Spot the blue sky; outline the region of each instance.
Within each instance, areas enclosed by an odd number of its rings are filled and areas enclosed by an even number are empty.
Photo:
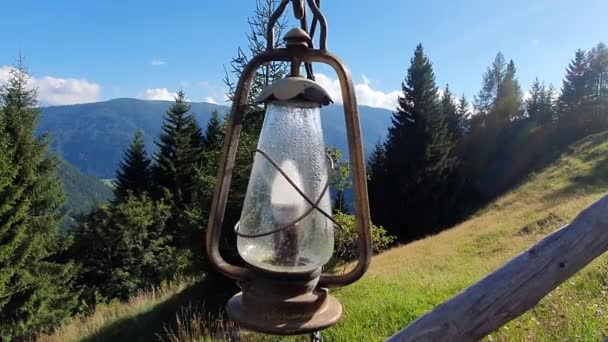
[[[11,1],[3,0],[0,7],[3,14],[0,23],[0,79],[21,50],[39,88],[42,102],[48,104],[88,102],[118,97],[161,98],[182,88],[192,100],[223,102],[223,67],[235,53],[239,45],[245,45],[246,18],[254,12],[255,0],[123,1],[64,0],[46,1],[27,0]],[[326,0],[321,2],[330,26],[329,47],[347,62],[356,80],[361,103],[391,108],[416,44],[421,41],[434,64],[438,85],[449,83],[454,92],[472,97],[480,89],[481,75],[499,50],[515,61],[520,81],[525,91],[536,77],[560,87],[565,68],[577,48],[588,49],[602,40],[608,41],[608,0],[514,0],[510,1],[468,0],[417,1],[395,0],[370,1],[358,0]],[[334,75],[321,68],[321,81],[327,88],[335,87]]]

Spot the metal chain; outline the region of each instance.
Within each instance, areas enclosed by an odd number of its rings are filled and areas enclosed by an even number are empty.
[[[299,0],[303,8],[303,15],[300,20],[301,24],[301,29],[305,31],[309,35],[310,39],[309,48],[314,49],[314,37],[317,24],[319,20],[317,16],[313,16],[310,31],[308,27],[306,15],[307,10],[306,7],[306,2],[302,0]],[[315,81],[314,70],[311,62],[306,62],[304,64],[308,79]],[[316,4],[317,8],[320,8],[320,0],[314,0]]]
[[[240,221],[236,223],[234,230],[236,235],[245,238],[256,238],[268,236],[280,232],[289,228],[301,221],[315,210],[319,212],[333,223],[340,229],[342,229],[342,227],[333,217],[318,206],[325,194],[329,189],[331,177],[329,177],[320,195],[316,201],[312,201],[297,185],[280,167],[277,162],[272,159],[267,153],[259,149],[256,149],[253,154],[258,153],[264,157],[281,175],[301,197],[311,205],[309,209],[291,222],[276,229],[267,232],[256,234],[245,234],[240,232]],[[330,162],[330,170],[335,173],[335,164],[331,156],[327,155],[327,157]]]

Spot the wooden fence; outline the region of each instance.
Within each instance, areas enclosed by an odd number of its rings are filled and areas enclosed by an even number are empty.
[[[508,322],[516,318],[534,306],[545,296],[608,249],[608,197],[607,195],[581,212],[572,222],[546,237],[541,241],[505,264],[497,270],[413,322],[409,326],[390,337],[387,341],[476,341],[495,331]]]

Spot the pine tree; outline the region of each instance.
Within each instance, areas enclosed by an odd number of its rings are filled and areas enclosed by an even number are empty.
[[[350,177],[350,166],[348,162],[342,158],[343,152],[337,148],[327,147],[326,151],[333,161],[334,167],[330,180],[331,188],[333,192],[332,201],[334,211],[346,214],[350,213],[350,209],[345,194],[346,190],[352,186],[352,181]]]
[[[119,167],[116,178],[116,184],[114,192],[116,200],[120,202],[126,198],[130,193],[137,197],[151,190],[151,172],[150,168],[151,160],[146,152],[143,137],[143,131],[137,130],[131,143]]]
[[[594,127],[598,130],[605,128],[608,123],[608,47],[603,43],[599,43],[588,53],[589,67],[588,79],[591,92],[590,97],[593,114]]]
[[[386,227],[388,231],[395,235],[402,241],[425,235],[437,229],[441,222],[441,197],[445,191],[444,184],[454,168],[454,160],[451,154],[453,144],[448,129],[447,119],[442,112],[431,62],[425,54],[422,45],[418,45],[410,65],[405,82],[402,84],[403,94],[399,99],[398,111],[394,114],[385,147],[385,157],[383,163],[386,175],[371,174],[370,187],[375,193],[370,196],[375,200],[371,203],[373,221]],[[376,210],[383,205],[382,210]]]
[[[367,183],[369,198],[370,208],[373,220],[377,220],[379,218],[390,218],[392,206],[383,205],[387,199],[385,191],[387,184],[388,171],[386,168],[386,142],[378,141],[368,159],[367,172]]]
[[[538,123],[544,123],[551,122],[553,118],[555,109],[555,92],[552,86],[547,87],[536,78],[530,89],[530,97],[525,101],[526,113],[530,119]]]
[[[441,109],[445,118],[447,119],[448,130],[453,138],[456,139],[460,138],[462,135],[461,125],[462,127],[462,121],[458,114],[457,104],[453,95],[449,88],[447,84],[441,95]]]
[[[555,88],[551,83],[549,86],[545,87],[545,91],[541,100],[541,120],[544,122],[552,122],[556,118],[557,114],[557,94]]]
[[[11,185],[15,176],[15,170],[10,167],[10,163],[13,157],[12,154],[13,151],[10,149],[8,137],[5,132],[4,125],[5,120],[2,108],[0,108],[0,194],[3,194],[3,192],[7,187]]]
[[[7,83],[0,92],[0,147],[3,151],[0,160],[0,339],[8,340],[50,328],[69,317],[77,305],[76,298],[78,294],[71,288],[77,271],[72,263],[63,263],[56,261],[65,248],[66,243],[58,231],[63,217],[60,210],[64,202],[62,187],[56,176],[58,158],[48,152],[49,138],[45,134],[37,138],[34,133],[42,113],[37,108],[36,91],[28,89],[28,75],[20,57]]]
[[[207,125],[203,138],[202,164],[197,167],[195,180],[197,192],[196,197],[197,204],[190,208],[188,212],[189,217],[192,222],[192,226],[207,227],[209,212],[216,182],[217,170],[223,148],[224,132],[225,123],[220,117],[218,112],[214,111]]]
[[[506,61],[504,56],[500,51],[496,56],[492,64],[483,75],[482,88],[479,93],[475,98],[475,108],[479,115],[486,116],[490,115],[496,106],[501,93],[501,88],[503,84],[503,81],[506,75]]]
[[[458,128],[459,138],[469,133],[471,129],[471,118],[470,105],[467,99],[464,94],[463,94],[459,100],[457,107],[456,116],[456,120],[458,123]]]
[[[530,96],[526,101],[526,111],[529,118],[535,121],[539,121],[540,114],[541,108],[541,102],[545,91],[544,84],[541,84],[537,77],[531,87],[529,92]]]
[[[118,298],[124,300],[138,291],[159,285],[161,281],[171,277],[180,269],[180,262],[176,258],[177,253],[171,245],[171,237],[167,230],[167,224],[172,209],[162,201],[154,202],[145,193],[138,197],[128,194],[121,203],[109,206],[101,206],[86,216],[74,233],[74,245],[71,250],[72,256],[82,264],[82,270],[79,282],[85,289],[85,299],[95,305],[95,296],[100,294],[107,299]]]
[[[506,70],[498,95],[496,105],[494,110],[494,114],[497,118],[498,122],[504,125],[512,121],[522,118],[523,113],[522,109],[523,108],[522,97],[523,99],[521,88],[516,77],[516,67],[512,59],[508,64]]]
[[[162,132],[157,143],[159,150],[156,156],[156,163],[153,168],[153,179],[156,189],[156,199],[165,197],[171,203],[172,215],[168,224],[170,231],[174,238],[175,245],[181,248],[188,248],[195,233],[199,228],[191,226],[185,215],[186,211],[196,205],[196,186],[197,170],[203,162],[203,154],[202,150],[203,142],[202,134],[193,114],[189,113],[191,107],[185,97],[184,93],[180,91],[174,103],[167,112],[162,127]]]
[[[202,151],[202,132],[195,119],[194,115],[190,113],[191,106],[187,101],[184,93],[180,91],[173,104],[167,112],[162,125],[162,132],[156,144],[159,150],[156,156],[156,164],[153,169],[154,182],[161,192],[169,193],[173,201],[179,209],[183,209],[192,203],[194,173],[197,166],[201,163]]]
[[[207,125],[205,132],[203,136],[203,149],[206,151],[214,151],[219,150],[223,147],[224,129],[224,124],[217,111],[213,111],[210,119]]]
[[[560,114],[563,118],[565,115],[570,115],[579,112],[591,93],[589,88],[588,81],[589,63],[585,51],[579,49],[576,51],[574,59],[571,62],[566,71],[566,75],[563,82],[559,103]]]
[[[248,42],[247,52],[238,47],[237,56],[230,61],[230,71],[225,70],[225,75],[224,82],[228,89],[227,95],[230,101],[234,99],[236,83],[235,79],[238,79],[248,62],[252,57],[265,51],[267,46],[266,33],[269,21],[280,2],[277,0],[256,0],[256,8],[253,16],[248,18],[249,32],[245,35]],[[283,62],[274,62],[264,64],[257,72],[251,84],[251,91],[249,97],[249,103],[251,108],[259,107],[255,101],[261,91],[278,79],[284,78],[288,73],[288,65]],[[285,18],[281,17],[275,25],[273,46],[281,46],[283,41],[283,34],[288,24]]]

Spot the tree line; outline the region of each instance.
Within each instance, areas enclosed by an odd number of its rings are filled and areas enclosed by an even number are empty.
[[[378,143],[368,162],[370,202],[373,222],[383,226],[403,243],[435,233],[459,221],[520,181],[532,171],[545,165],[565,146],[587,135],[608,129],[608,48],[603,42],[588,51],[578,50],[567,69],[560,91],[536,79],[525,98],[517,78],[515,63],[499,52],[483,76],[481,89],[470,104],[464,95],[457,99],[447,85],[440,91],[436,84],[432,63],[421,45],[417,45],[402,85],[402,91],[386,140]]]

